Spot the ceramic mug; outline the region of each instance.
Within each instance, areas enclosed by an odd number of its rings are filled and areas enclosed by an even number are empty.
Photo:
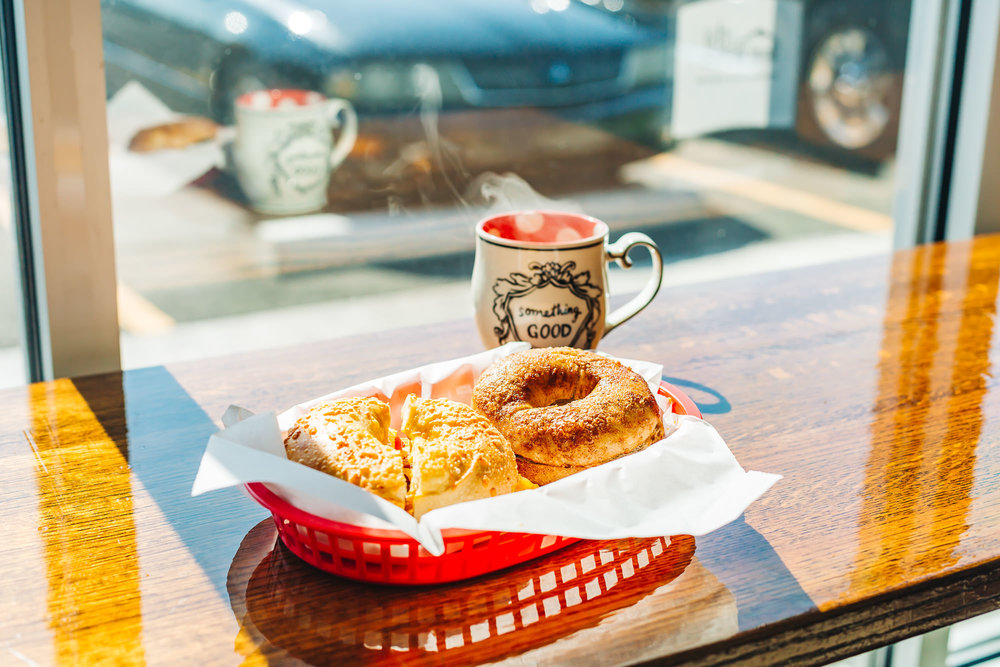
[[[235,136],[233,148],[233,160],[237,178],[252,209],[268,214],[295,214],[320,210],[326,205],[330,175],[349,153],[357,138],[357,117],[353,108],[347,100],[327,98],[319,92],[293,89],[272,89],[249,92],[239,96],[235,102]],[[333,131],[338,128],[338,138],[334,142]]]
[[[571,213],[532,210],[511,212],[486,218],[478,223],[472,285],[477,326],[484,345],[493,347],[515,340],[530,342],[534,347],[565,346],[594,349],[602,337],[646,307],[658,292],[662,276],[662,257],[656,244],[645,234],[634,232],[624,234],[614,243],[609,243],[609,229],[606,223],[591,217]],[[607,264],[613,260],[625,269],[633,266],[628,253],[636,246],[645,246],[652,256],[652,270],[644,288],[626,304],[608,314]]]

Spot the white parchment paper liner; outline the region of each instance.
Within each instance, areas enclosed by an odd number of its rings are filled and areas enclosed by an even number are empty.
[[[704,420],[665,412],[664,421],[667,436],[647,449],[532,490],[443,507],[425,514],[418,522],[404,510],[356,486],[287,459],[281,434],[314,403],[336,397],[379,396],[391,404],[394,428],[398,427],[400,408],[408,392],[425,397],[447,397],[469,404],[474,381],[495,359],[528,347],[527,343],[513,343],[474,355],[436,363],[370,381],[302,403],[277,416],[272,413],[256,415],[232,406],[223,418],[226,428],[210,437],[192,488],[192,495],[250,482],[265,482],[272,491],[302,510],[340,522],[376,528],[394,528],[409,534],[435,556],[443,552],[442,528],[534,533],[591,539],[707,534],[733,520],[779,479],[778,475],[743,470],[716,430]],[[655,395],[663,368],[647,362],[619,359],[644,376]]]

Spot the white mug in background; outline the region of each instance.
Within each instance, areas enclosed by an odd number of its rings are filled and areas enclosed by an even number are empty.
[[[614,243],[609,243],[609,229],[606,223],[588,216],[554,211],[516,211],[486,218],[478,223],[472,285],[477,326],[484,345],[493,347],[515,340],[530,342],[534,347],[565,346],[593,349],[605,334],[635,315],[652,301],[660,286],[662,275],[662,257],[656,244],[645,234],[634,232],[626,233]],[[652,270],[644,288],[626,304],[608,315],[607,263],[615,260],[622,268],[630,268],[629,251],[636,246],[645,246],[652,256]]]
[[[233,159],[237,179],[251,207],[261,213],[282,215],[304,213],[322,209],[326,204],[331,172],[346,158],[357,138],[357,118],[353,107],[345,100],[327,98],[319,92],[293,89],[272,89],[249,92],[237,97],[235,104],[235,138],[233,148]],[[334,142],[333,131],[338,128],[338,138]]]

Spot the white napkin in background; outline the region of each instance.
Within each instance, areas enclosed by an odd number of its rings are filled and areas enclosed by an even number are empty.
[[[225,167],[225,156],[222,146],[224,138],[194,144],[182,149],[168,149],[146,153],[134,153],[127,148],[130,140],[139,130],[180,119],[182,115],[173,111],[141,84],[133,81],[126,84],[107,102],[107,116],[109,147],[109,164],[112,193],[117,197],[137,197],[158,198],[171,194],[204,175],[214,167]]]
[[[592,539],[706,534],[733,520],[779,479],[778,475],[743,470],[718,433],[708,423],[694,417],[665,414],[666,438],[644,450],[532,490],[448,506],[426,513],[419,522],[400,508],[356,486],[286,459],[281,433],[315,402],[338,397],[378,395],[390,403],[395,428],[405,394],[414,393],[424,397],[446,397],[468,403],[474,381],[496,358],[529,347],[527,343],[513,343],[474,355],[429,365],[366,382],[298,405],[276,417],[272,413],[256,415],[231,424],[210,438],[192,489],[192,495],[250,482],[265,482],[276,493],[304,511],[342,522],[378,528],[393,528],[406,532],[436,556],[444,550],[440,530],[446,528],[535,533]],[[642,375],[655,393],[663,370],[658,364],[620,359]],[[249,414],[230,409],[227,422]]]

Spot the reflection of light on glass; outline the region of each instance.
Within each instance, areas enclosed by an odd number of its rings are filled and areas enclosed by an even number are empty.
[[[327,22],[327,15],[321,10],[313,10],[307,13],[312,21],[312,26],[314,30],[319,30],[325,27]]]
[[[287,26],[290,31],[298,35],[304,35],[311,31],[314,26],[315,21],[313,16],[309,13],[302,11],[294,11],[287,17]]]
[[[603,3],[606,9],[613,12],[617,12],[622,10],[624,5],[624,0],[603,0]]]
[[[537,13],[544,14],[550,11],[562,11],[567,10],[570,4],[570,0],[532,0],[531,7]],[[595,4],[598,0],[594,0]]]
[[[595,5],[600,4],[600,0],[580,0],[586,4],[594,6]]]
[[[237,11],[230,11],[224,17],[224,27],[231,33],[236,35],[241,34],[247,29],[248,21],[245,15]]]

